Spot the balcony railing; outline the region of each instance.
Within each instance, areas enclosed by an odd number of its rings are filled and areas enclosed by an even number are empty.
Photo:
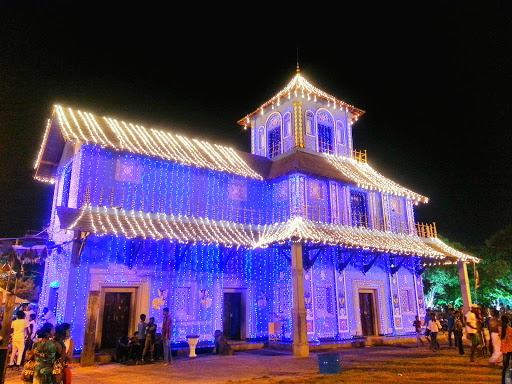
[[[339,154],[340,156],[349,157],[359,162],[363,163],[367,163],[367,151],[349,150],[343,147],[343,153]],[[320,152],[327,153],[331,155],[335,155],[335,151],[334,147],[331,142],[325,142],[319,139],[318,146]]]
[[[294,206],[290,207],[287,203],[278,206],[266,207],[259,209],[252,209],[230,205],[209,204],[205,202],[195,201],[184,201],[176,203],[170,201],[168,206],[164,205],[163,200],[156,201],[154,195],[151,196],[150,203],[140,203],[136,205],[134,201],[124,202],[124,192],[121,198],[120,205],[116,205],[114,197],[114,189],[109,190],[106,194],[101,187],[98,200],[91,203],[91,186],[87,186],[83,196],[83,205],[91,204],[95,206],[139,210],[144,212],[169,214],[208,219],[218,221],[227,221],[240,224],[260,225],[273,224],[287,221],[298,216],[308,220],[320,223],[333,224],[364,228],[407,235],[415,235],[426,238],[437,238],[436,224],[415,223],[411,226],[405,219],[395,218],[384,219],[372,217],[365,214],[350,214],[346,212],[340,212],[333,215],[329,208],[319,205],[307,205],[302,207]]]

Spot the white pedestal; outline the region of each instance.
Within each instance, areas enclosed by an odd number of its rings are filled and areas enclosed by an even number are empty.
[[[189,357],[197,357],[196,353],[195,352],[197,344],[198,344],[199,338],[187,338],[187,340],[189,347],[190,350]]]

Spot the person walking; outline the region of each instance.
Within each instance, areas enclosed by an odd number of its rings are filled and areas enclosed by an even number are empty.
[[[435,313],[431,313],[430,318],[430,320],[428,324],[428,329],[430,330],[431,348],[435,352],[439,351],[440,347],[439,342],[438,344],[437,338],[438,334],[441,329],[441,325],[439,321],[439,320],[436,319]]]
[[[458,310],[457,309],[454,313],[454,334],[455,344],[458,348],[459,353],[460,355],[464,355],[463,339],[463,333],[464,323],[463,319],[462,312]]]
[[[478,310],[478,305],[472,303],[470,310],[465,314],[466,320],[466,333],[468,338],[470,338],[471,344],[471,349],[470,362],[474,362],[475,353],[480,343],[479,337],[478,320],[476,314]]]
[[[170,350],[170,341],[172,334],[172,321],[169,315],[169,310],[167,307],[163,309],[163,317],[162,334],[161,332],[163,345],[164,363],[166,365],[172,364],[172,353]]]
[[[146,315],[141,313],[140,317],[140,321],[137,326],[137,333],[138,343],[136,344],[136,348],[137,348],[135,352],[136,358],[136,364],[140,364],[142,362],[143,358],[143,351],[145,347],[145,337],[147,323],[146,320]]]
[[[502,384],[506,384],[507,370],[510,378],[510,362],[512,355],[512,328],[508,316],[504,315],[501,318],[501,323],[502,323],[500,339],[501,343],[501,350],[503,358],[502,379]]]
[[[15,365],[20,368],[23,359],[25,347],[25,342],[28,336],[28,323],[25,319],[25,314],[23,311],[19,310],[16,315],[17,319],[13,321],[11,325],[12,333],[12,348],[10,362],[9,367],[14,367]],[[16,358],[16,364],[14,363]]]
[[[415,316],[415,320],[413,323],[417,336],[417,346],[418,348],[421,342],[422,347],[423,345],[424,347],[424,343],[422,339],[421,340],[422,327],[421,320],[420,320],[418,315]]]
[[[155,321],[154,317],[151,317],[146,327],[145,334],[146,332],[145,339],[145,344],[144,349],[142,355],[142,362],[144,362],[145,357],[149,351],[150,354],[150,361],[153,362],[155,361],[154,358],[155,343],[157,326],[154,322]]]
[[[496,309],[492,309],[492,316],[489,320],[488,325],[488,329],[492,346],[492,354],[489,360],[489,364],[497,364],[502,362],[501,342],[500,333],[502,325],[499,317],[499,313]]]

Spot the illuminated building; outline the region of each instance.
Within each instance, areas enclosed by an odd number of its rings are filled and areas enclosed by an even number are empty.
[[[95,332],[97,345],[109,348],[121,332],[132,334],[142,312],[161,321],[161,308],[168,306],[174,321],[173,342],[184,342],[187,334],[198,334],[202,340],[212,340],[215,330],[223,330],[230,339],[265,339],[270,336],[292,341],[295,356],[306,356],[309,342],[350,339],[363,336],[407,334],[414,331],[414,316],[425,312],[421,274],[426,266],[478,260],[439,241],[434,225],[415,224],[414,205],[427,203],[429,199],[390,180],[368,165],[366,152],[353,149],[352,126],[365,112],[315,88],[298,72],[281,92],[238,122],[251,132],[251,154],[168,132],[56,105],[47,125],[35,165],[35,178],[55,185],[49,237],[54,244],[46,262],[41,306],[51,302],[59,320],[73,323],[73,338],[78,349],[83,344],[88,302],[92,291],[99,299]]]

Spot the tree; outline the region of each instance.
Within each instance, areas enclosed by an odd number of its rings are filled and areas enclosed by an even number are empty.
[[[444,242],[454,248],[482,259],[480,263],[468,268],[468,276],[471,282],[471,292],[473,301],[488,307],[507,305],[512,305],[512,224],[493,235],[481,246],[469,249],[458,243],[442,238]],[[459,307],[462,303],[457,267],[451,265],[428,268],[424,274],[424,288],[426,305],[431,306],[451,304]],[[480,284],[479,288],[475,289],[475,269],[478,270]]]

